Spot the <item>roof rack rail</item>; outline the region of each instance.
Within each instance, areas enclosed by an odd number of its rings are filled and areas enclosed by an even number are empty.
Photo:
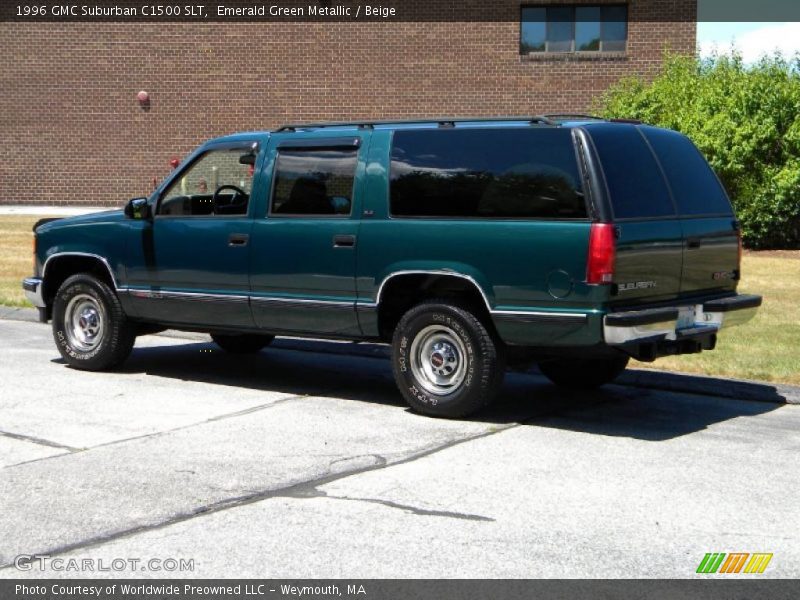
[[[559,125],[547,115],[540,116],[498,117],[474,117],[440,118],[430,119],[426,118],[398,120],[380,120],[304,123],[295,123],[285,124],[273,130],[274,133],[287,132],[292,132],[302,129],[315,129],[335,127],[356,127],[360,129],[371,129],[379,125],[397,125],[421,123],[428,124],[436,124],[441,127],[454,127],[456,123],[472,122],[513,121],[526,122],[534,124]]]
[[[553,114],[548,114],[544,115],[546,118],[557,121],[572,120],[606,120],[601,117],[594,115],[583,114],[577,113],[555,113]]]
[[[608,120],[611,122],[618,123],[632,124],[637,125],[642,125],[643,123],[642,121],[637,119],[617,118],[613,118]]]

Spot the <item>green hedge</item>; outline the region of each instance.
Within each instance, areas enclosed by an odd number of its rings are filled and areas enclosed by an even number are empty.
[[[662,73],[649,84],[635,77],[622,80],[601,97],[594,108],[604,117],[630,118],[684,132],[698,145],[724,183],[742,223],[745,244],[752,248],[800,248],[800,57],[788,62],[778,54],[746,66],[739,55],[734,53],[705,59],[667,55]]]

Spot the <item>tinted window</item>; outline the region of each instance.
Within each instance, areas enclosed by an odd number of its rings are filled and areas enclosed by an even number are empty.
[[[546,48],[546,8],[523,8],[522,13],[520,41],[520,53],[525,54],[532,52],[544,52]]]
[[[585,7],[576,9],[576,26],[575,30],[576,50],[581,51],[600,51],[601,29],[601,11],[600,7]]]
[[[240,157],[248,152],[245,148],[209,151],[193,162],[169,187],[162,195],[158,210],[158,215],[181,216],[211,216],[246,215],[252,184],[252,171],[250,165],[240,163]]]
[[[596,146],[609,190],[613,210],[615,218],[648,218],[675,215],[674,207],[661,171],[648,145],[637,128],[633,125],[615,124],[604,124],[587,127]]]
[[[271,213],[291,215],[323,215],[328,216],[349,215],[351,211],[353,188],[357,158],[357,150],[313,149],[280,150],[277,160],[271,207]]]
[[[587,214],[575,152],[570,131],[565,129],[484,129],[399,130],[394,133],[391,168],[391,213],[400,216],[498,218],[585,218]]]
[[[642,128],[666,174],[680,214],[687,215],[716,214],[732,214],[730,203],[719,181],[699,151],[688,138],[675,132],[653,128]]]
[[[547,9],[547,51],[552,52],[569,52],[573,50],[574,30],[574,10],[570,7],[551,7]]]
[[[626,50],[627,30],[627,6],[604,6],[602,9],[602,50],[609,52],[620,52]]]
[[[622,52],[626,51],[627,31],[627,5],[597,5],[591,6],[566,4],[546,7],[523,7],[521,11],[520,50],[522,54],[541,52],[569,53],[574,52]]]

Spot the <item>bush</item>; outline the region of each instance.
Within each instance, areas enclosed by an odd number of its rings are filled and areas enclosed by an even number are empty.
[[[663,72],[649,84],[635,77],[622,80],[599,99],[595,108],[603,117],[637,119],[649,124],[675,129],[688,135],[705,155],[727,189],[742,224],[745,244],[752,248],[800,248],[800,57],[788,62],[779,54],[762,58],[756,65],[745,65],[736,51],[729,55],[718,55],[705,59],[668,55],[665,59]]]

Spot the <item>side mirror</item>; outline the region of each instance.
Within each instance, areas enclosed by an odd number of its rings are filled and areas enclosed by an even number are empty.
[[[256,154],[252,151],[246,154],[240,155],[239,159],[239,163],[243,165],[255,165],[256,159]]]
[[[138,220],[148,220],[152,217],[149,203],[146,198],[142,197],[137,198],[134,198],[128,201],[124,209],[124,213],[127,218]]]

